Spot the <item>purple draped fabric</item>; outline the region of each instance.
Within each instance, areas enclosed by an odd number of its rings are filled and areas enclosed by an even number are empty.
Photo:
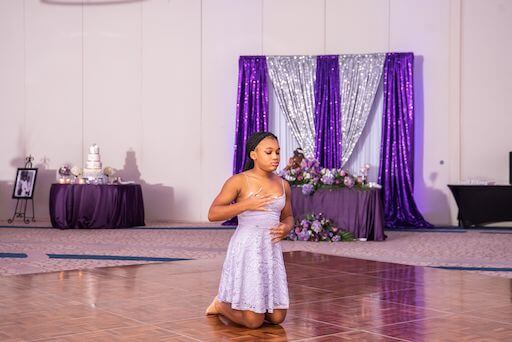
[[[265,56],[241,56],[239,59],[239,71],[237,101],[236,114],[236,126],[233,165],[233,175],[242,172],[246,157],[246,142],[249,136],[255,132],[268,130],[268,113],[269,109],[267,79],[267,65]]]
[[[233,175],[242,172],[246,159],[246,140],[254,133],[260,131],[268,131],[268,119],[269,105],[266,56],[240,56],[236,113],[236,122],[235,139],[233,163]],[[223,225],[237,225],[237,217],[224,222]]]
[[[121,228],[137,226],[144,226],[144,207],[141,186],[137,184],[111,185],[76,184],[52,184],[50,191],[50,214],[52,226],[56,228]]]
[[[337,168],[341,167],[342,140],[341,133],[341,107],[339,61],[339,56],[335,55],[325,55],[317,57],[317,63],[316,78],[314,87],[315,105],[314,117],[315,131],[315,156],[321,166],[328,168]]]
[[[389,227],[431,227],[432,225],[425,220],[419,211],[413,198],[414,146],[414,116],[413,67],[414,55],[410,53],[387,53],[384,67],[384,108],[382,126],[382,136],[378,182],[384,187],[382,192],[384,207],[385,225]]]

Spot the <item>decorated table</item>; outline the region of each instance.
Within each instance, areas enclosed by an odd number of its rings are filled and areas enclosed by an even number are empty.
[[[381,241],[385,239],[384,228],[384,220],[383,207],[379,188],[374,188],[361,190],[353,188],[319,189],[310,195],[304,195],[300,186],[292,186],[292,206],[295,218],[299,218],[312,213],[321,213],[326,217],[330,219],[340,228],[353,234],[355,238],[365,238],[369,240]]]
[[[144,226],[144,206],[141,186],[137,184],[52,184],[50,191],[50,214],[52,226],[56,228],[121,228],[137,226]]]
[[[512,221],[512,185],[448,185],[453,195],[458,206],[458,214],[459,226],[468,227],[480,224],[486,224],[491,223]]]

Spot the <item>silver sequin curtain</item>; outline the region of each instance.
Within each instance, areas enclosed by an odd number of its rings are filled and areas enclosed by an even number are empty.
[[[315,135],[314,122],[314,86],[316,71],[316,57],[312,56],[267,56],[267,66],[269,71],[269,75],[276,93],[281,110],[285,115],[294,137],[304,152],[306,156],[314,156]]]
[[[341,104],[342,124],[342,167],[346,164],[353,152],[366,124],[381,79],[385,57],[384,53],[377,54],[340,55],[339,61],[340,67]]]

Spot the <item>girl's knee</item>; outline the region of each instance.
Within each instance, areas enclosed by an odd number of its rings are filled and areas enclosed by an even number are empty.
[[[271,323],[275,324],[279,324],[283,322],[285,320],[287,312],[286,310],[273,310],[275,311],[271,314],[269,314],[268,319]]]
[[[244,324],[247,328],[254,329],[261,327],[264,321],[264,314],[259,314],[250,312],[246,312],[245,314],[244,312]]]

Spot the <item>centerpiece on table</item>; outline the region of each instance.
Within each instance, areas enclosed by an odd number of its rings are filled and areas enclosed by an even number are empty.
[[[71,182],[71,178],[72,174],[71,171],[71,167],[67,164],[63,164],[57,171],[57,178],[56,176],[57,181],[61,184],[67,184]]]
[[[369,164],[365,165],[362,169],[362,175],[358,176],[351,175],[348,171],[340,168],[335,168],[329,169],[320,167],[319,162],[313,158],[307,158],[303,157],[299,164],[294,156],[290,160],[290,164],[284,169],[279,172],[279,175],[286,180],[293,186],[302,186],[302,194],[310,195],[320,188],[354,188],[364,190],[371,188],[373,184],[368,184],[367,179],[367,173],[369,169]]]
[[[93,144],[89,147],[89,152],[87,156],[86,166],[83,170],[83,174],[85,179],[89,182],[94,183],[103,183],[102,163],[100,155],[99,145]]]
[[[70,167],[67,163],[59,168],[57,175],[57,182],[64,184],[74,183],[83,184],[103,184],[112,183],[111,178],[115,172],[113,168],[108,166],[102,169],[103,164],[101,160],[100,151],[98,145],[92,144],[89,148],[89,152],[83,169],[77,166]]]

